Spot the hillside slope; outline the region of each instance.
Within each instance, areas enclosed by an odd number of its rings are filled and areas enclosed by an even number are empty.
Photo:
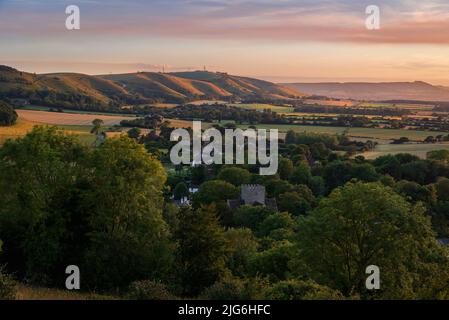
[[[270,99],[276,99],[295,98],[303,96],[305,95],[294,89],[280,85],[275,84],[270,82],[252,78],[235,76],[224,73],[217,73],[196,71],[194,72],[185,72],[171,73],[175,76],[193,80],[206,81],[213,84],[234,95],[239,96],[256,96]]]
[[[0,66],[0,96],[12,99],[25,99],[34,104],[41,104],[54,107],[64,107],[82,109],[116,109],[124,105],[163,102],[182,103],[195,100],[252,99],[279,99],[284,100],[304,96],[295,90],[262,80],[233,76],[222,73],[201,72],[169,73],[140,72],[136,73],[92,76],[88,75],[72,73],[34,74],[24,72],[5,66]]]
[[[129,91],[149,98],[160,97],[178,99],[221,99],[231,97],[243,99],[243,98],[274,99],[286,99],[304,96],[295,90],[274,84],[269,82],[256,79],[233,76],[222,73],[203,72],[198,71],[194,72],[184,72],[163,74],[147,72],[129,74],[107,75],[101,77],[119,83]]]
[[[286,83],[281,85],[297,90],[305,92],[309,94],[332,97],[332,98],[366,100],[411,100],[434,101],[449,101],[449,88],[436,86],[420,81],[414,82],[367,83]]]
[[[33,103],[40,103],[51,106],[60,107],[77,105],[81,108],[85,107],[96,106],[107,108],[110,104],[114,105],[114,101],[126,98],[128,94],[121,86],[111,81],[97,77],[81,74],[69,73],[47,74],[38,75],[19,71],[5,66],[0,66],[0,97],[15,98],[19,98],[26,99]]]

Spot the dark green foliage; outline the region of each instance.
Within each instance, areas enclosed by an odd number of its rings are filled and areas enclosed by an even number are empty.
[[[236,167],[224,167],[219,173],[217,177],[220,180],[222,180],[232,184],[233,185],[237,187],[239,187],[244,184],[249,184],[251,181],[251,173],[248,171],[244,169]]]
[[[16,297],[16,283],[12,278],[10,275],[8,275],[3,267],[0,267],[0,300],[14,300]]]
[[[18,116],[13,107],[7,103],[3,101],[0,101],[0,126],[10,126],[15,124],[17,120]]]
[[[225,233],[225,237],[227,244],[228,251],[227,256],[227,267],[231,270],[234,275],[242,276],[248,273],[249,263],[252,256],[256,253],[259,246],[257,239],[254,235],[251,229],[245,228],[229,228]]]
[[[137,139],[141,136],[142,132],[141,129],[137,128],[131,128],[127,133],[129,137],[133,139]]]
[[[72,137],[62,135],[55,130],[38,126],[24,138],[6,143],[0,151],[0,192],[2,199],[0,210],[0,232],[5,243],[5,255],[8,265],[34,282],[51,285],[60,285],[64,283],[66,266],[73,264],[79,266],[83,272],[83,283],[85,288],[108,289],[126,286],[132,281],[144,278],[148,279],[163,278],[170,269],[173,247],[169,240],[169,230],[162,217],[163,200],[161,191],[165,180],[165,174],[160,163],[151,157],[142,146],[126,137],[108,140],[98,148],[89,149],[82,146]]]
[[[446,297],[448,292],[448,257],[447,250],[437,244],[428,218],[424,216],[422,207],[411,205],[391,189],[378,183],[359,183],[348,184],[334,191],[329,198],[323,199],[317,209],[307,217],[301,218],[298,228],[298,248],[300,252],[300,262],[295,269],[300,275],[306,273],[319,283],[340,291],[346,296],[359,296],[363,298],[384,298],[411,299],[431,297]],[[366,276],[365,271],[368,265],[375,265],[380,268],[382,277],[382,290],[373,293],[366,290],[365,285]]]
[[[251,278],[241,279],[233,277],[227,276],[225,277],[208,288],[201,294],[200,298],[206,300],[259,300],[264,299],[264,294],[266,290],[267,283],[257,278],[253,279]]]
[[[175,200],[179,200],[189,195],[189,191],[188,186],[183,182],[181,182],[177,184],[173,191],[174,198]]]
[[[267,298],[274,300],[340,300],[344,299],[343,295],[339,292],[337,290],[333,290],[325,286],[320,285],[316,283],[312,280],[303,281],[294,279],[289,280],[281,281],[275,284],[271,287],[267,293]]]
[[[252,230],[258,230],[260,224],[270,215],[275,213],[275,210],[267,207],[257,206],[250,206],[246,205],[242,206],[234,213],[233,220],[235,226],[248,228]]]
[[[176,300],[176,296],[172,295],[163,283],[149,280],[140,281],[134,282],[130,284],[126,298],[132,300]]]
[[[218,219],[213,206],[204,206],[194,211],[189,208],[183,208],[180,213],[180,221],[182,221],[176,234],[176,238],[179,244],[176,261],[179,284],[183,293],[189,296],[194,296],[213,284],[225,273],[225,263],[227,251],[223,228],[219,224]]]

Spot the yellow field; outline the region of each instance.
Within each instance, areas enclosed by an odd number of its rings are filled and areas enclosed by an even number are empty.
[[[0,145],[2,145],[6,140],[11,139],[16,139],[25,135],[32,130],[34,126],[41,125],[46,125],[45,123],[41,123],[29,121],[19,117],[18,121],[14,126],[6,127],[0,127]],[[90,134],[88,130],[82,127],[78,128],[75,126],[73,127],[60,128],[66,133],[75,135],[83,141],[89,142],[93,142],[95,138],[94,136]]]
[[[88,126],[92,125],[92,121],[95,119],[99,119],[103,120],[105,126],[110,126],[118,124],[123,120],[129,120],[130,117],[123,116],[107,115],[85,114],[78,114],[64,113],[50,112],[31,110],[20,110],[15,110],[21,118],[32,122],[36,122],[45,124],[56,125],[69,125]]]
[[[33,127],[38,124],[30,121],[27,121],[23,119],[19,118],[16,125],[9,127],[0,127],[0,144],[2,144],[8,139],[14,139],[22,136],[31,131]]]

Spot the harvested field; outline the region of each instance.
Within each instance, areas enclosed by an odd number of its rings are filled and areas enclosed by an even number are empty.
[[[129,117],[123,116],[102,115],[90,114],[72,114],[66,113],[50,112],[31,110],[22,110],[18,109],[16,111],[21,118],[25,120],[37,123],[41,123],[53,125],[72,125],[87,126],[91,126],[94,119],[101,119],[104,121],[104,125],[109,126],[119,124],[123,120],[129,119]]]

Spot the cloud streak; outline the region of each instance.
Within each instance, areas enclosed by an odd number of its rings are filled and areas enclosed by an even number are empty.
[[[178,0],[164,1],[156,0],[148,2],[138,0],[126,1],[107,1],[80,1],[82,16],[82,29],[79,33],[84,37],[112,36],[117,37],[154,37],[200,39],[216,39],[252,41],[304,41],[405,44],[449,44],[449,4],[439,1],[394,0],[390,1],[380,0],[382,24],[381,30],[371,32],[365,28],[365,7],[373,1],[340,1],[318,0],[314,1],[280,0],[276,1],[256,0],[251,1],[235,0]],[[67,35],[63,22],[65,18],[63,10],[68,1],[53,2],[24,0],[18,2],[2,1],[3,5],[0,15],[0,35],[62,37]]]

